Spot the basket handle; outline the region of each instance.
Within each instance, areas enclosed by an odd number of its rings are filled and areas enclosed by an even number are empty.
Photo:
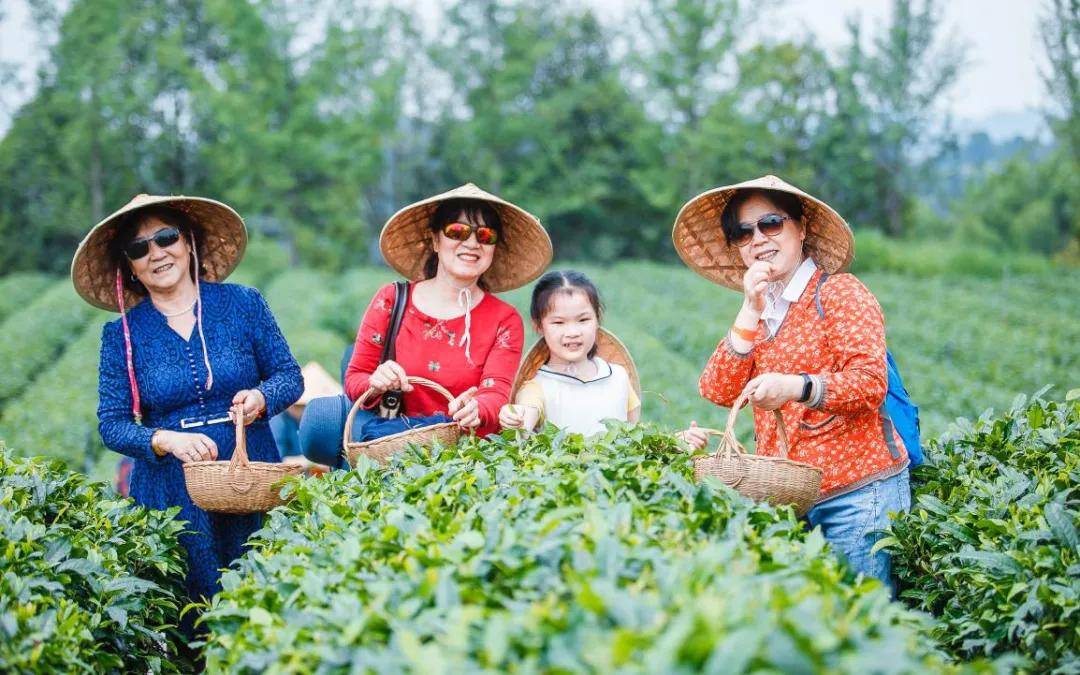
[[[720,435],[721,439],[714,456],[718,458],[723,457],[730,457],[732,453],[739,454],[746,454],[745,448],[739,443],[735,435],[734,428],[738,413],[749,401],[749,395],[743,392],[734,403],[731,408],[725,428],[722,432],[715,429],[705,428],[701,429],[711,435]],[[772,410],[777,426],[778,435],[780,442],[780,456],[787,460],[789,452],[789,443],[780,409]]]
[[[352,437],[352,430],[355,418],[358,411],[368,400],[374,393],[374,389],[369,388],[354,402],[347,416],[343,435],[342,446],[346,450]],[[430,388],[445,397],[448,403],[453,401],[455,397],[445,388],[436,382],[422,377],[414,376],[407,376],[407,381],[411,384],[417,384]]]
[[[249,479],[245,485],[237,485],[234,478],[237,467],[245,470],[249,465],[249,460],[246,448],[246,432],[242,407],[236,406],[230,409],[230,413],[233,418],[235,426],[235,446],[232,457],[229,463],[228,472],[230,486],[233,491],[241,494],[245,494],[250,491],[254,483],[254,477],[248,474]]]

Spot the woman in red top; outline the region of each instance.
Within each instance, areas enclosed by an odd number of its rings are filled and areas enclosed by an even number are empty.
[[[376,396],[395,389],[404,392],[404,409],[409,416],[448,415],[463,428],[483,434],[499,431],[498,411],[507,401],[521,355],[524,336],[522,320],[514,308],[494,295],[530,283],[551,263],[551,241],[537,218],[520,208],[468,184],[454,190],[413,204],[395,214],[386,224],[379,240],[383,256],[393,268],[410,280],[407,307],[395,341],[396,359],[379,364],[395,295],[394,284],[386,285],[376,294],[363,316],[345,378],[345,393],[355,400],[370,388]],[[456,397],[451,403],[426,387],[409,385],[406,375],[421,376],[441,384]]]
[[[887,378],[884,316],[873,294],[852,274],[841,273],[853,258],[854,240],[845,221],[827,205],[773,176],[708,191],[687,203],[679,213],[673,234],[678,252],[691,268],[712,281],[742,292],[745,299],[730,329],[707,364],[699,383],[702,396],[727,408],[745,393],[754,406],[757,453],[778,455],[778,434],[773,415],[757,412],[780,410],[790,441],[789,458],[822,468],[821,498],[806,518],[848,559],[852,567],[891,586],[889,556],[885,553],[870,554],[880,529],[888,525],[888,514],[909,509],[908,458],[903,442],[883,412]]]

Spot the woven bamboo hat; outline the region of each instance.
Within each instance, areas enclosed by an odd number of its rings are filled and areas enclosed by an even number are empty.
[[[198,243],[199,262],[205,272],[202,278],[211,281],[221,281],[234,271],[246,250],[247,234],[245,225],[238,213],[225,204],[211,199],[185,196],[161,196],[140,194],[92,228],[80,244],[72,261],[71,277],[78,294],[90,304],[103,309],[119,312],[116,290],[116,268],[109,254],[109,246],[125,216],[136,210],[152,206],[165,206],[184,212],[201,226],[202,236]],[[142,298],[130,288],[125,288],[125,305],[131,307]]]
[[[398,272],[410,280],[423,280],[423,267],[431,251],[430,219],[440,203],[452,199],[473,199],[486,201],[492,205],[501,219],[503,235],[496,245],[497,249],[490,268],[482,276],[489,290],[496,293],[521,287],[539,277],[549,265],[553,256],[551,240],[537,217],[515,205],[468,183],[453,190],[419,201],[400,210],[387,221],[380,235],[380,249],[385,260]]]
[[[340,395],[343,391],[342,386],[318,362],[311,361],[301,368],[304,385],[303,395],[293,404],[297,406],[304,406],[313,398]]]
[[[629,351],[619,338],[601,326],[597,335],[597,355],[609,363],[621,365],[626,369],[631,385],[640,398],[641,388],[639,376],[633,359]],[[512,402],[523,383],[535,377],[537,372],[548,360],[550,352],[542,336],[524,357],[514,381],[511,392],[510,398]]]
[[[845,270],[854,257],[854,238],[850,228],[843,218],[827,204],[773,175],[768,175],[750,181],[712,189],[693,198],[682,207],[675,221],[672,236],[675,247],[681,258],[691,269],[711,281],[735,290],[741,290],[743,276],[746,270],[737,247],[728,245],[720,223],[722,212],[738,190],[765,189],[787,192],[798,197],[803,205],[803,224],[806,229],[804,248],[817,265],[832,274]]]

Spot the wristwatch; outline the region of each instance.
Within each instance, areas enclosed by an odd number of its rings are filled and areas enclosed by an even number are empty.
[[[809,402],[812,392],[812,380],[808,374],[803,373],[798,374],[803,378],[803,387],[801,396],[797,402],[804,403]]]

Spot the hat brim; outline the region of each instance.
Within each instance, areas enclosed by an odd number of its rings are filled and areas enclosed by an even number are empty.
[[[430,219],[440,203],[453,199],[474,199],[489,202],[498,214],[502,225],[502,236],[497,244],[491,266],[481,277],[490,291],[494,293],[512,290],[525,285],[539,277],[551,263],[553,250],[550,238],[538,218],[521,208],[481,189],[470,183],[455,189],[420,201],[405,207],[393,215],[383,227],[379,241],[381,253],[388,264],[407,279],[415,281],[424,279],[424,265],[432,250]]]
[[[631,385],[640,400],[641,392],[640,379],[636,365],[629,351],[623,342],[615,335],[601,326],[597,334],[597,355],[609,363],[617,364],[625,368],[629,377]],[[551,352],[542,336],[525,356],[519,368],[511,390],[510,401],[514,400],[522,385],[529,380],[534,379],[538,371],[548,360]]]
[[[312,361],[304,365],[301,370],[304,384],[303,395],[292,405],[297,406],[304,406],[310,401],[315,398],[335,396],[343,393],[343,387],[318,362]]]
[[[238,213],[224,203],[202,197],[139,195],[123,207],[95,225],[81,242],[72,260],[71,277],[76,290],[81,297],[93,306],[115,312],[119,311],[115,287],[116,269],[109,252],[109,246],[124,216],[141,209],[153,206],[166,206],[182,211],[198,223],[202,231],[202,240],[198,242],[201,266],[204,271],[203,278],[209,281],[222,281],[236,269],[246,249],[247,239],[246,226]],[[125,304],[131,306],[140,301],[142,297],[127,287],[125,293]]]
[[[806,229],[805,250],[818,266],[831,274],[846,271],[854,256],[855,243],[851,229],[843,218],[826,203],[774,176],[767,176],[741,183],[712,189],[693,198],[684,205],[677,216],[672,233],[673,243],[681,259],[694,271],[712,282],[740,291],[746,267],[737,248],[728,244],[721,226],[721,215],[732,197],[740,190],[766,189],[790,193],[798,197],[803,205],[802,223]]]

